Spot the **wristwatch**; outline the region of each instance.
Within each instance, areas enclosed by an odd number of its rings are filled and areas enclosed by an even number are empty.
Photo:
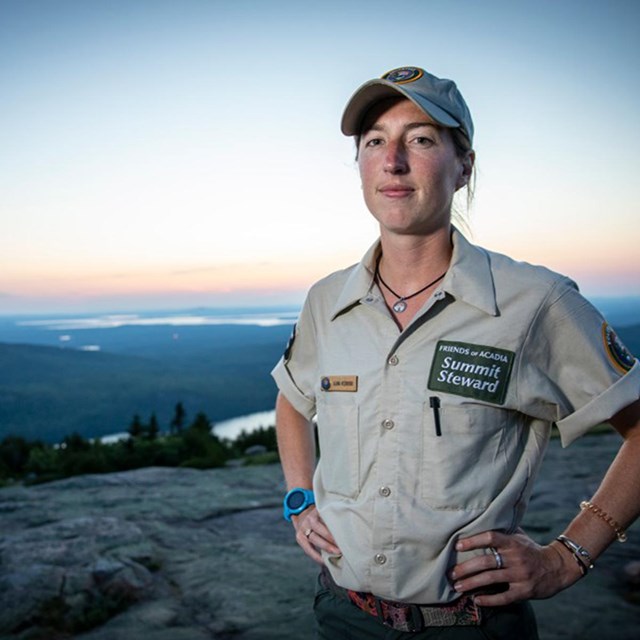
[[[298,515],[307,508],[315,503],[314,495],[312,490],[300,488],[293,488],[285,495],[284,502],[284,520],[291,521],[291,515]]]

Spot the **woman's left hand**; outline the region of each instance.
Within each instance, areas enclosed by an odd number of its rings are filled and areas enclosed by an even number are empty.
[[[555,542],[545,546],[539,545],[521,531],[510,535],[494,531],[488,531],[457,541],[456,551],[467,551],[484,548],[488,553],[467,560],[455,566],[450,573],[456,591],[463,593],[474,593],[474,600],[480,606],[500,606],[527,599],[540,599],[549,597],[577,581],[582,575],[579,568],[570,555],[557,548]]]

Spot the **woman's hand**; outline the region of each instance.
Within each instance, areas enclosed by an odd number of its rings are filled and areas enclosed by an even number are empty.
[[[576,582],[583,575],[571,554],[555,541],[545,546],[538,545],[521,531],[511,535],[493,531],[488,531],[458,541],[455,548],[459,551],[467,551],[484,548],[488,553],[465,561],[455,566],[450,574],[455,590],[461,593],[476,593],[474,600],[479,606],[500,606],[523,600],[547,598]]]
[[[322,556],[319,551],[322,550],[332,555],[337,555],[341,554],[332,535],[319,514],[315,506],[311,506],[300,514],[292,517],[292,521],[296,530],[296,540],[307,555],[319,564],[323,564]]]

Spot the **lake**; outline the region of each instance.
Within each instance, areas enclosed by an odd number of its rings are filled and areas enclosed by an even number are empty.
[[[242,431],[249,432],[253,431],[261,427],[267,427],[275,425],[275,410],[270,410],[253,413],[227,420],[222,421],[214,425],[213,430],[214,434],[221,438],[234,440],[239,436]],[[105,444],[110,444],[129,437],[128,432],[121,432],[101,437],[100,441]]]

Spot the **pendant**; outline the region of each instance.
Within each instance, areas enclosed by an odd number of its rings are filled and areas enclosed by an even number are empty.
[[[407,307],[407,303],[403,299],[399,299],[393,306],[393,310],[397,313],[401,313],[405,311]]]

